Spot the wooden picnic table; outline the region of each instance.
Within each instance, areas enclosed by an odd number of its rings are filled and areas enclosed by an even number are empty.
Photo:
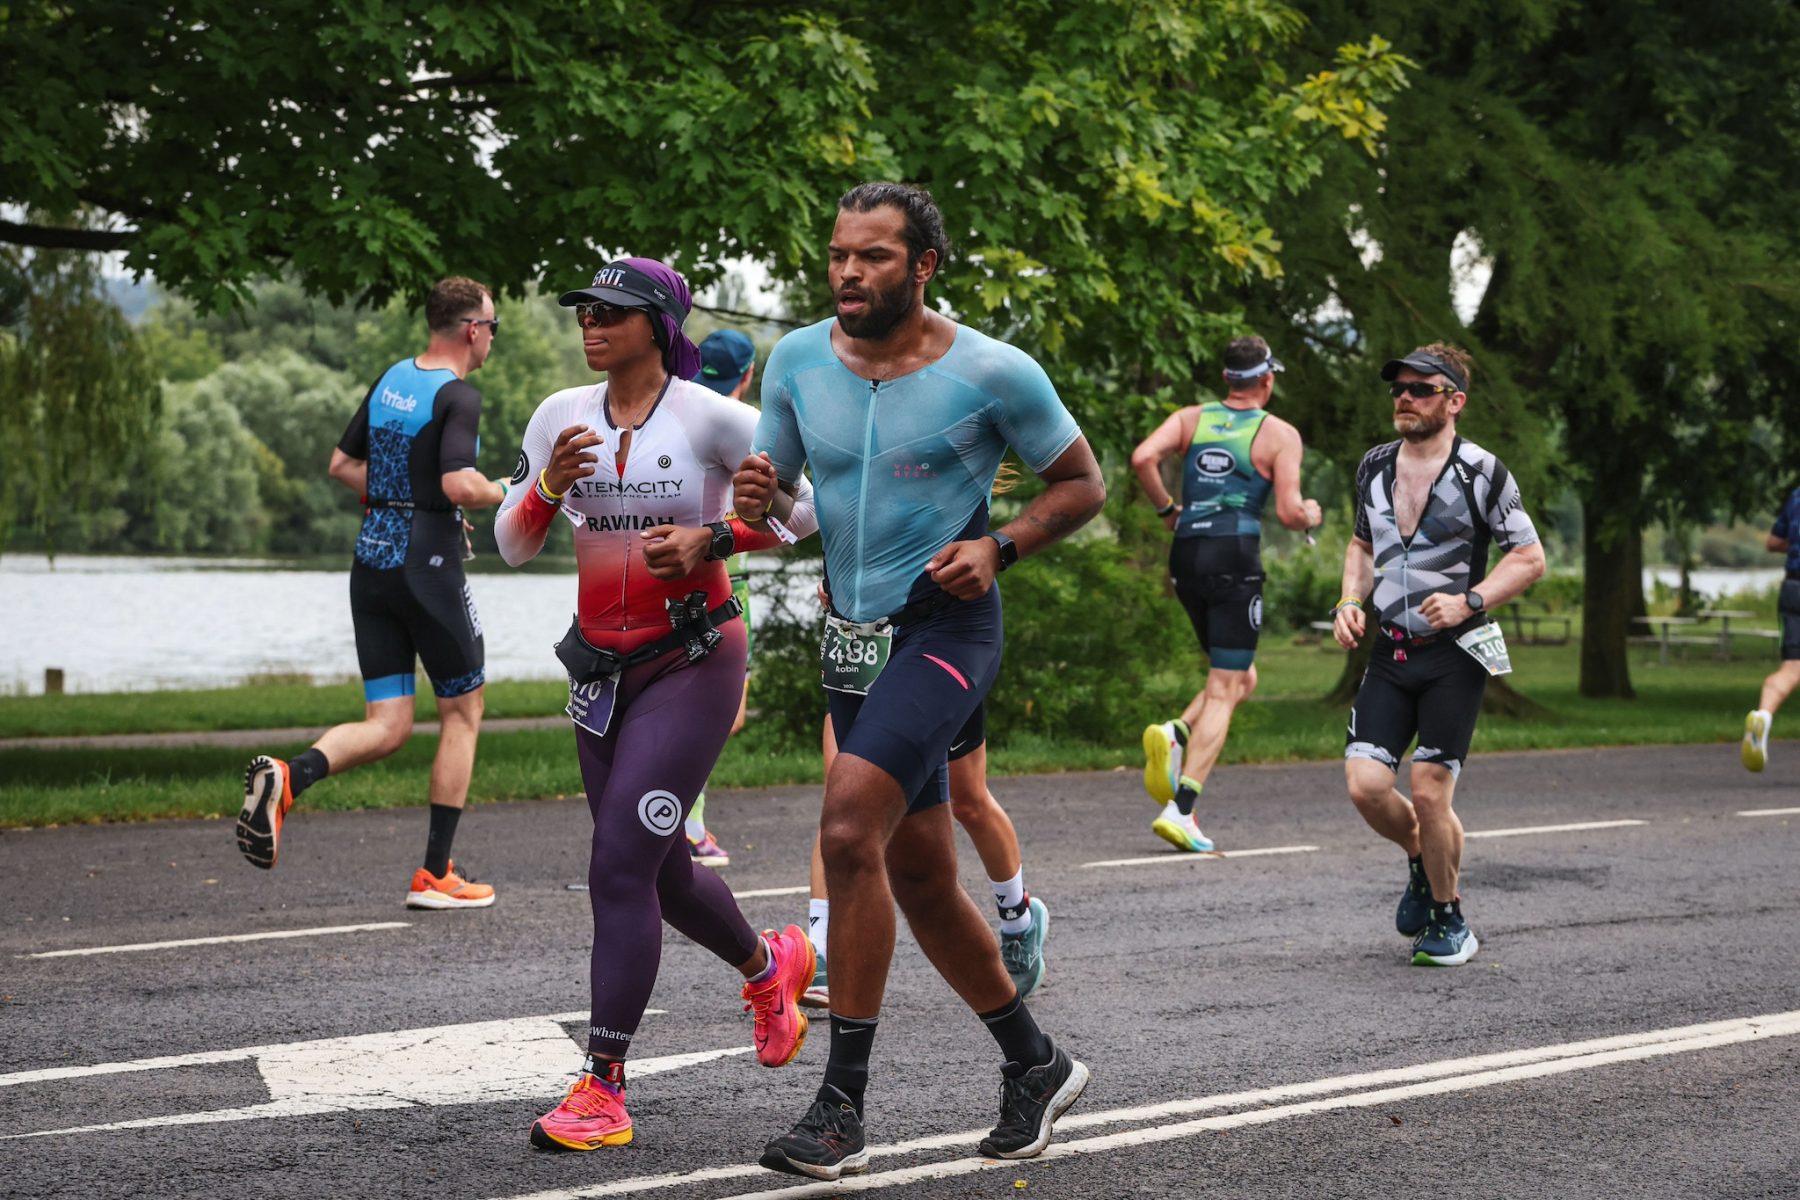
[[[1698,615],[1703,620],[1714,618],[1719,619],[1719,627],[1717,657],[1728,660],[1731,656],[1732,620],[1742,621],[1756,618],[1758,614],[1752,611],[1707,608],[1700,611]],[[1739,627],[1737,634],[1766,638],[1780,638],[1780,630],[1746,629]]]
[[[1572,638],[1572,618],[1543,611],[1529,613],[1517,602],[1510,602],[1492,611],[1492,616],[1505,628],[1509,627],[1514,643],[1564,645]],[[1543,631],[1546,625],[1560,627],[1559,632],[1547,635]]]
[[[1711,644],[1712,638],[1676,637],[1673,632],[1676,628],[1699,625],[1699,618],[1672,616],[1640,616],[1632,619],[1650,628],[1651,636],[1659,644],[1659,662],[1665,666],[1669,660],[1669,649],[1672,644]]]

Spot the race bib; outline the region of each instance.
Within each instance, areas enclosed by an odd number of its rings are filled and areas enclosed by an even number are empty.
[[[1501,676],[1509,673],[1513,670],[1500,624],[1489,622],[1470,630],[1456,639],[1456,644],[1471,656],[1492,676]]]
[[[593,682],[583,684],[570,681],[569,699],[565,710],[576,726],[598,736],[606,736],[614,710],[618,677],[614,674]]]
[[[883,622],[858,624],[827,615],[821,646],[821,670],[823,687],[848,694],[865,695],[887,664],[891,652],[892,628]]]

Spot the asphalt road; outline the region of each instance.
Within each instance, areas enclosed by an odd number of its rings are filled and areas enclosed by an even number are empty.
[[[1042,1025],[1093,1069],[1093,1081],[1044,1161],[993,1165],[973,1156],[997,1109],[997,1053],[904,935],[876,1047],[869,1116],[878,1158],[860,1187],[896,1197],[1779,1197],[1800,1195],[1800,812],[1786,754],[1761,777],[1743,773],[1730,746],[1478,756],[1465,774],[1457,804],[1471,832],[1596,822],[1640,823],[1469,840],[1463,888],[1482,952],[1459,970],[1414,969],[1390,922],[1405,863],[1355,817],[1335,764],[1220,770],[1202,801],[1203,824],[1226,851],[1315,847],[1220,860],[1178,856],[1148,834],[1153,808],[1131,772],[996,780],[1026,846],[1026,882],[1052,909],[1049,981],[1032,1003]],[[775,1073],[755,1065],[732,971],[672,934],[634,1056],[632,1146],[581,1156],[532,1151],[525,1134],[579,1066],[590,930],[586,896],[564,886],[585,876],[589,819],[578,802],[484,806],[463,822],[458,855],[500,891],[486,912],[416,913],[400,904],[425,831],[420,810],[295,815],[274,872],[253,871],[237,854],[229,821],[0,832],[0,1196],[461,1197],[834,1195],[754,1166],[762,1142],[798,1117],[819,1080],[828,1036],[822,1022],[795,1065]],[[725,875],[740,892],[803,885],[814,789],[715,794],[708,814],[735,857]],[[50,957],[32,955],[178,940],[366,926],[306,936]],[[754,925],[804,921],[803,894],[744,898]],[[985,896],[972,851],[964,875]]]

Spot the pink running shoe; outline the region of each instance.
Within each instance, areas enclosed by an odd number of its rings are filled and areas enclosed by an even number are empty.
[[[795,1058],[804,1044],[809,1021],[798,1005],[799,999],[812,982],[815,970],[815,951],[806,934],[796,925],[790,924],[781,934],[765,930],[764,936],[774,968],[767,978],[759,982],[746,982],[741,993],[755,1020],[754,1041],[757,1058],[764,1066],[774,1068],[786,1065]]]
[[[561,1103],[532,1124],[530,1142],[540,1149],[585,1151],[631,1143],[633,1135],[632,1121],[625,1108],[623,1087],[615,1089],[585,1070],[578,1077]]]

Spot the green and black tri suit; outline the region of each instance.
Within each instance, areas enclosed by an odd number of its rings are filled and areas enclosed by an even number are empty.
[[[1181,498],[1170,559],[1170,573],[1176,591],[1214,668],[1245,671],[1253,665],[1262,618],[1263,571],[1260,556],[1261,516],[1273,486],[1252,464],[1251,448],[1268,414],[1262,407],[1238,409],[1217,401],[1202,404],[1193,437],[1184,455]]]

